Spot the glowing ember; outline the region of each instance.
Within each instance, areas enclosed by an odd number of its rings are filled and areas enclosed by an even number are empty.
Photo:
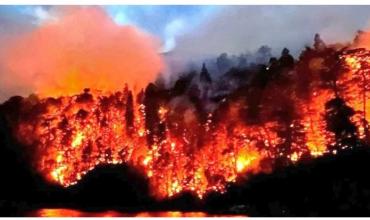
[[[249,156],[240,155],[237,159],[236,166],[237,172],[240,173],[244,171],[246,170],[244,169],[247,169],[256,158],[256,156],[251,156],[247,157]]]
[[[190,105],[181,110],[177,109],[167,101],[148,92],[134,97],[128,88],[115,92],[102,92],[85,90],[82,94],[55,98],[46,98],[32,103],[25,100],[21,115],[20,122],[16,129],[17,136],[24,144],[34,146],[35,167],[48,179],[67,187],[74,184],[97,165],[103,163],[110,164],[127,163],[147,175],[153,194],[158,198],[170,197],[185,191],[194,192],[200,199],[209,191],[225,192],[226,183],[237,181],[238,176],[250,173],[269,172],[277,161],[283,160],[285,164],[298,162],[305,154],[315,157],[330,152],[328,147],[335,144],[334,134],[328,131],[324,116],[327,110],[326,103],[339,95],[330,90],[322,87],[315,78],[307,87],[309,92],[303,97],[298,96],[300,75],[298,67],[289,77],[290,85],[283,88],[278,83],[270,85],[269,93],[264,93],[263,106],[259,123],[248,123],[242,120],[241,111],[247,104],[243,101],[228,101],[228,107],[208,112],[204,121]],[[344,98],[358,113],[350,119],[358,124],[360,137],[367,138],[370,113],[368,106],[368,90],[370,51],[361,50],[354,53],[343,54],[341,58],[350,69],[337,80]],[[287,109],[285,103],[293,103],[289,106],[296,112],[293,118],[273,117],[276,110]],[[276,91],[281,91],[280,104],[273,95]]]
[[[357,125],[358,129],[359,137],[368,141],[370,140],[368,123],[370,119],[370,107],[368,103],[370,102],[370,67],[370,51],[363,49],[357,49],[343,54],[341,58],[348,68],[348,71],[344,74],[342,74],[339,80],[339,84],[343,89],[342,94],[346,101],[354,109],[356,113],[353,118],[352,121]]]
[[[140,103],[130,107],[127,101],[130,91],[119,92],[110,94],[91,93],[87,90],[78,96],[43,99],[32,108],[44,110],[40,113],[24,120],[18,127],[18,134],[21,141],[25,135],[36,146],[38,159],[36,163],[37,169],[52,181],[68,186],[75,183],[86,173],[100,163],[127,163],[144,171],[149,179],[154,195],[160,198],[174,195],[184,191],[193,191],[200,197],[210,190],[223,192],[227,182],[235,181],[238,173],[253,172],[259,170],[258,166],[260,159],[264,157],[264,151],[256,146],[261,144],[267,147],[274,144],[273,134],[261,126],[250,128],[240,125],[234,127],[234,132],[228,133],[225,129],[229,125],[225,122],[221,123],[217,129],[209,129],[211,123],[202,125],[198,122],[192,125],[201,135],[195,136],[185,128],[181,130],[177,127],[172,127],[176,122],[167,117],[168,110],[161,106],[157,112],[159,116],[156,126],[148,129],[148,120],[144,117],[149,115]],[[160,126],[164,126],[162,133],[155,132]],[[132,116],[136,119],[130,124],[128,118]],[[200,146],[196,146],[200,141],[204,143]]]

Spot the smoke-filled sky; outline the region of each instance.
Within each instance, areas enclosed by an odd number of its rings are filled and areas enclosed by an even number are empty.
[[[369,26],[370,18],[370,6],[203,6],[191,6],[187,5],[171,6],[160,6],[156,5],[150,6],[118,5],[120,6],[101,6],[118,25],[132,24],[160,38],[162,42],[164,51],[172,50],[177,52],[188,53],[192,55],[200,55],[224,52],[237,53],[255,49],[261,45],[266,44],[274,48],[288,46],[295,52],[312,41],[313,34],[319,32],[326,41],[343,41],[350,40],[358,29],[365,29]],[[53,12],[53,6],[0,6],[0,36],[15,34],[26,31],[54,17]]]
[[[237,54],[249,51],[253,52],[262,45],[268,45],[273,48],[273,53],[278,55],[283,47],[288,47],[296,57],[304,46],[311,44],[315,33],[320,33],[325,42],[340,42],[351,41],[358,29],[368,30],[370,20],[370,6],[124,6],[99,6],[118,27],[132,25],[138,28],[142,32],[159,42],[158,53],[165,54],[167,65],[167,71],[178,71],[170,67],[173,60],[183,62],[196,61],[225,52],[232,54]],[[0,54],[4,55],[3,51],[9,41],[38,29],[50,21],[57,20],[60,15],[60,6],[0,6]],[[16,92],[18,87],[0,87],[0,101]],[[0,79],[8,78],[9,71],[0,62]],[[102,24],[92,19],[90,26]],[[66,13],[68,7],[64,6],[62,12]],[[68,36],[68,29],[64,33]],[[76,20],[76,25],[80,22]]]

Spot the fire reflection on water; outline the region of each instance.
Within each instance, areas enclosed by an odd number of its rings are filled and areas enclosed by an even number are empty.
[[[247,217],[240,215],[217,215],[209,214],[205,212],[193,212],[171,211],[144,212],[128,213],[114,211],[92,212],[87,212],[71,209],[64,209],[39,209],[31,212],[26,215],[29,217]]]

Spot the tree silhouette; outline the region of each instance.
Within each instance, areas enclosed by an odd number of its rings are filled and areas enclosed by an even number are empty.
[[[281,57],[279,59],[279,63],[282,68],[286,68],[290,69],[294,67],[294,59],[292,55],[290,55],[290,51],[286,48],[284,48],[281,53]]]
[[[229,70],[232,66],[232,62],[229,58],[227,53],[223,53],[217,58],[216,63],[218,68],[221,73],[223,73]]]
[[[335,134],[336,144],[336,149],[341,149],[350,146],[355,146],[357,141],[356,128],[355,124],[351,121],[351,117],[355,114],[354,110],[345,103],[343,99],[339,98],[335,98],[325,103],[325,111],[326,109],[325,117],[328,130],[333,132]]]
[[[261,46],[257,51],[256,56],[256,60],[257,64],[266,64],[272,56],[271,49],[271,48],[265,45],[263,46]]]
[[[207,68],[206,67],[205,62],[204,64],[203,62],[201,71],[200,76],[200,82],[205,83],[212,83],[212,80]]]
[[[370,52],[364,49],[357,49],[345,53],[342,57],[342,61],[344,62],[344,65],[348,67],[346,72],[342,73],[338,80],[338,85],[341,91],[341,94],[346,102],[354,109],[356,113],[355,118],[356,124],[359,128],[359,138],[363,139],[367,142],[370,142],[369,127],[370,113],[368,110],[369,106],[370,90],[370,62],[367,58],[370,54]]]
[[[326,48],[326,44],[324,42],[321,38],[321,36],[317,33],[316,35],[315,33],[314,41],[314,45],[313,45],[315,50],[321,50]]]

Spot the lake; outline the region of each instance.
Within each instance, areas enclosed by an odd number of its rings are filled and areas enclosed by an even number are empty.
[[[27,217],[245,217],[247,216],[233,215],[217,215],[209,214],[205,212],[194,212],[172,211],[155,211],[147,212],[127,213],[116,211],[89,212],[82,211],[73,209],[40,209],[27,213]]]

